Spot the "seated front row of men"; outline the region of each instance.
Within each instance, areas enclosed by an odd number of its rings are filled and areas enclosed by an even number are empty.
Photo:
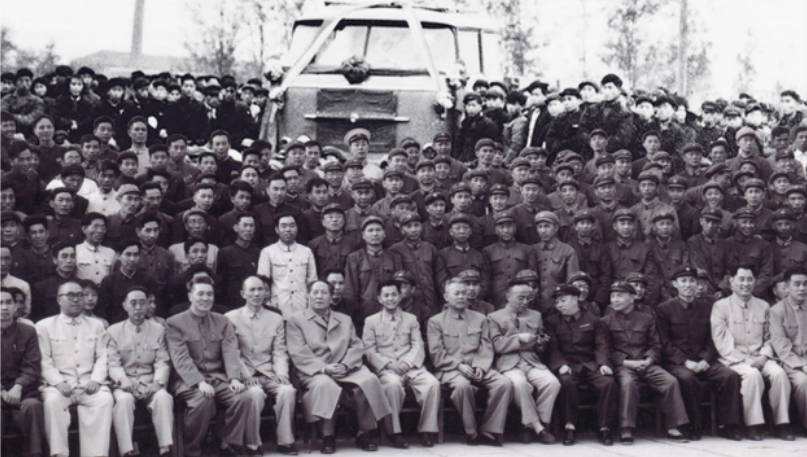
[[[423,332],[416,316],[400,309],[402,275],[380,283],[376,291],[381,310],[367,317],[360,339],[349,316],[331,309],[335,297],[330,283],[318,280],[308,286],[308,308],[285,319],[265,305],[269,290],[263,277],[249,276],[240,290],[246,305],[222,315],[214,312],[214,281],[201,275],[188,283],[189,308],[163,322],[150,316],[147,290],[135,286],[126,291],[123,306],[128,318],[105,329],[101,321],[83,314],[81,284],[68,279],[57,288],[58,315],[38,321],[34,330],[25,319],[15,319],[17,303],[5,287],[0,300],[2,331],[2,411],[25,432],[24,455],[44,455],[43,437],[52,456],[68,456],[69,407],[77,404],[81,456],[107,456],[112,429],[122,456],[138,454],[132,435],[136,407],[147,407],[155,430],[159,455],[171,453],[174,399],[184,403],[184,456],[200,456],[217,408],[222,408],[223,426],[218,428],[221,455],[261,455],[260,417],[268,395],[274,398],[278,452],[291,455],[297,453],[292,427],[297,389],[301,390],[306,423],[320,422],[323,453],[335,453],[335,411],[344,402],[357,410],[357,445],[368,452],[378,448],[377,424],[382,420],[392,446],[408,448],[399,416],[408,388],[421,408],[417,429],[423,446],[433,446],[437,434],[442,384],[459,414],[468,443],[501,445],[509,404],[514,403],[521,415],[523,441],[556,442],[548,427],[557,401],[563,444],[574,444],[582,385],[588,385],[594,396],[599,441],[609,446],[616,435],[622,443],[632,443],[641,387],[648,386],[657,395],[669,439],[700,439],[703,422],[699,408],[711,389],[716,393],[720,434],[738,441],[743,423],[751,440],[762,439],[762,399],[766,384],[777,436],[794,440],[788,412],[792,395],[803,427],[807,424],[807,271],[798,267],[785,274],[786,296],[772,307],[752,295],[755,279],[753,268],[740,265],[730,273],[731,295],[713,303],[697,294],[697,273],[689,267],[680,268],[671,278],[678,295],[652,309],[635,301],[636,292],[628,282],[617,281],[610,286],[610,306],[602,318],[581,300],[578,288],[562,283],[551,292],[556,306],[543,314],[528,307],[538,291],[527,282],[515,278],[506,290],[504,307],[485,315],[472,309],[462,275],[445,282],[443,311],[431,317],[425,330],[433,372],[427,371]],[[480,387],[487,392],[485,410],[479,424],[474,409]],[[289,358],[299,383],[292,385]],[[175,375],[169,387],[171,366]]]

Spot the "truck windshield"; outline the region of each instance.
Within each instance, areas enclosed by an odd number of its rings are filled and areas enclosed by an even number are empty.
[[[426,71],[428,67],[426,56],[406,23],[398,21],[368,22],[347,20],[340,23],[319,51],[307,68],[305,72],[325,72],[337,70],[343,61],[353,56],[363,56],[371,69],[398,71]],[[448,71],[456,60],[456,48],[453,30],[446,25],[423,24],[423,32],[438,71]],[[309,43],[313,40],[321,26],[298,24],[294,33],[289,57],[295,58],[302,54]]]

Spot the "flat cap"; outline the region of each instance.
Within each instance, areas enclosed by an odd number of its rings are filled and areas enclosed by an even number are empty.
[[[607,175],[603,175],[605,176],[598,176],[594,179],[593,186],[595,188],[602,186],[610,185],[614,185],[617,183],[616,182],[613,176]]]
[[[605,164],[614,164],[615,162],[615,158],[610,154],[606,154],[606,155],[598,157],[594,160],[594,162],[595,168]]]
[[[421,218],[420,214],[414,211],[408,211],[402,215],[399,219],[399,223],[403,226],[411,222],[422,222],[422,218]]]
[[[430,167],[433,169],[435,168],[435,163],[431,160],[427,159],[423,159],[423,160],[418,161],[415,167],[415,172],[419,171],[421,168],[425,168]]]
[[[522,149],[519,153],[518,157],[526,158],[531,155],[544,156],[544,157],[548,156],[548,151],[544,148],[540,147],[528,146]]]
[[[625,149],[622,149],[615,151],[612,155],[615,161],[619,160],[623,160],[632,161],[633,157],[632,158],[632,154],[629,150]]]
[[[475,178],[482,177],[487,181],[489,178],[489,171],[478,168],[476,168],[467,171],[463,177],[463,180],[469,180]]]
[[[436,168],[436,165],[442,163],[446,164],[450,166],[452,162],[452,160],[450,156],[446,155],[441,155],[432,159],[435,166]]]
[[[526,158],[522,157],[518,157],[512,161],[511,162],[509,166],[510,170],[513,170],[519,167],[527,167],[527,168],[531,167],[531,163]]]
[[[403,156],[404,158],[408,158],[408,154],[407,153],[404,149],[400,148],[394,148],[388,152],[387,156],[387,160],[391,160],[394,157],[399,156]]]
[[[727,164],[722,162],[714,164],[708,167],[704,173],[704,176],[708,179],[714,177],[715,175],[729,171]]]
[[[132,184],[122,184],[118,189],[116,195],[118,199],[124,195],[132,193],[140,195],[141,193],[140,189],[136,185]]]
[[[646,285],[649,284],[647,276],[640,272],[631,272],[626,275],[625,280],[626,282],[631,283],[637,282],[642,283]]]
[[[505,185],[500,183],[499,184],[495,184],[491,187],[489,191],[489,195],[503,195],[509,197],[510,193],[510,192],[509,188]]]
[[[657,184],[661,183],[660,182],[660,178],[657,173],[646,171],[642,171],[637,178],[637,182],[641,183],[643,181],[652,181]]]
[[[761,179],[755,177],[751,177],[746,180],[743,184],[743,191],[744,191],[750,188],[757,188],[765,191],[766,187],[765,182]]]
[[[446,196],[443,193],[434,191],[428,194],[424,199],[424,205],[428,205],[435,201],[440,200],[444,202],[444,203],[448,203]]]
[[[362,189],[373,189],[373,184],[369,179],[365,178],[362,177],[352,184],[351,189],[351,191],[354,191]]]
[[[575,212],[573,219],[575,223],[585,220],[596,221],[594,214],[589,208],[585,208]]]
[[[513,223],[516,221],[515,220],[510,212],[511,211],[504,211],[494,216],[494,222],[496,225],[508,223]]]
[[[552,292],[552,297],[556,299],[563,296],[570,296],[579,297],[580,294],[580,290],[570,284],[562,284],[555,287]]]
[[[601,79],[601,85],[603,86],[609,83],[611,83],[615,85],[616,86],[621,88],[623,83],[620,77],[612,73],[610,73],[606,75]]]
[[[60,174],[62,178],[69,176],[75,176],[77,175],[82,177],[86,175],[86,171],[81,165],[77,164],[73,164],[64,167],[61,169]]]
[[[403,179],[403,172],[399,170],[396,169],[386,168],[383,174],[383,179],[391,178],[395,178],[396,177],[400,179]]]
[[[354,141],[358,140],[362,138],[369,141],[371,137],[370,133],[367,129],[361,128],[350,129],[345,135],[344,138],[344,144],[348,146]]]
[[[755,219],[757,215],[754,211],[747,207],[743,207],[736,210],[733,214],[733,218],[736,220],[748,218]]]
[[[659,151],[654,152],[650,158],[653,162],[657,162],[663,160],[671,160],[671,156],[668,152],[663,150],[659,150]]]
[[[656,213],[652,215],[651,221],[654,223],[660,220],[665,220],[665,219],[673,221],[675,221],[675,215],[670,211],[661,211]]]
[[[682,154],[685,154],[691,152],[700,154],[702,156],[704,153],[703,147],[698,143],[693,142],[686,144],[682,149]]]
[[[449,194],[452,198],[455,194],[462,192],[466,192],[471,193],[471,189],[469,184],[465,182],[458,182],[451,187]]]
[[[343,214],[345,213],[345,208],[340,204],[336,202],[332,202],[324,206],[321,212],[322,217],[323,216],[330,213],[337,212]]]
[[[553,167],[553,170],[556,174],[560,172],[561,170],[566,169],[574,173],[575,169],[574,168],[571,164],[567,162],[563,162],[559,163],[556,161]]]
[[[184,223],[186,223],[190,217],[197,215],[202,217],[203,219],[208,214],[203,211],[195,208],[192,208],[182,213],[182,219]]]
[[[398,270],[393,274],[392,280],[398,283],[404,282],[414,286],[416,283],[414,276],[410,271],[406,270]]]
[[[687,183],[686,179],[678,175],[670,177],[667,181],[666,185],[668,189],[671,188],[687,188]]]
[[[672,278],[673,280],[684,277],[690,277],[694,279],[698,277],[696,269],[693,268],[687,265],[680,267],[672,273]]]
[[[743,126],[736,132],[735,136],[735,140],[738,141],[743,137],[749,135],[755,137],[753,138],[758,138],[755,130],[750,127],[746,126]]]
[[[739,108],[733,105],[728,105],[723,111],[723,115],[726,117],[738,117],[742,115],[742,113]]]
[[[573,283],[577,281],[583,281],[587,282],[589,286],[593,283],[592,278],[586,272],[582,271],[578,271],[571,274],[567,279],[568,283]]]
[[[540,222],[549,222],[559,227],[560,223],[558,216],[554,212],[550,211],[540,211],[534,215],[534,221],[536,225]]]
[[[363,161],[359,159],[354,158],[352,159],[348,159],[344,164],[345,171],[346,170],[352,168],[356,168],[363,169],[364,165]]]
[[[608,136],[607,132],[603,129],[599,128],[595,128],[588,134],[589,139],[596,135],[600,135],[606,138],[608,138]]]
[[[784,219],[792,221],[795,221],[795,216],[792,211],[787,208],[780,208],[773,213],[772,220],[775,221],[779,220]]]
[[[521,183],[522,187],[528,185],[526,184],[531,184],[535,185],[539,187],[543,187],[541,181],[538,176],[531,175],[527,177]],[[567,168],[571,170],[571,167],[570,166]]]
[[[722,194],[726,194],[724,190],[718,182],[713,180],[710,180],[703,184],[701,188],[701,195],[705,195],[706,191],[710,189],[715,189],[719,190]]]
[[[393,208],[397,205],[403,203],[413,204],[414,202],[410,196],[406,194],[400,194],[396,196],[390,201],[390,207]]]
[[[522,269],[517,272],[514,278],[514,281],[529,282],[535,282],[539,281],[539,277],[537,272],[531,269]]]
[[[451,216],[448,221],[449,227],[457,223],[464,223],[472,226],[471,218],[466,214],[460,213],[456,213]]]
[[[335,171],[338,172],[344,172],[344,166],[340,163],[337,161],[330,161],[325,163],[325,164],[322,168],[323,172]]]
[[[612,217],[612,221],[617,221],[623,219],[630,219],[636,221],[636,216],[630,209],[626,208],[618,208],[614,213]]]
[[[473,268],[469,268],[461,271],[457,274],[456,278],[464,282],[481,282],[481,274],[477,269]]]
[[[787,196],[791,194],[797,193],[807,197],[807,188],[803,185],[792,185],[786,190],[785,195]]]
[[[720,210],[715,208],[704,207],[700,213],[700,217],[718,222],[722,221],[722,214]]]
[[[636,289],[628,283],[624,281],[616,281],[611,284],[609,291],[610,293],[616,292],[622,292],[632,294],[636,294]]]
[[[474,150],[477,151],[482,148],[485,147],[495,148],[496,146],[495,141],[489,138],[481,138],[475,143]]]
[[[378,224],[382,226],[383,227],[384,226],[384,222],[382,218],[378,216],[374,215],[371,215],[364,218],[361,225],[361,230],[364,230],[368,225],[373,224]]]
[[[440,132],[436,134],[435,134],[432,140],[433,143],[442,142],[451,142],[451,137],[448,133],[444,132]]]

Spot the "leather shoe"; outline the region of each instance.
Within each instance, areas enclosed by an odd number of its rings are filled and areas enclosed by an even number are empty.
[[[321,454],[335,454],[335,440],[334,436],[327,436],[322,438],[322,443]]]
[[[613,439],[611,433],[611,431],[607,429],[603,430],[600,430],[598,434],[599,441],[605,446],[609,446],[613,445]]]
[[[409,446],[408,442],[405,439],[401,434],[394,434],[389,437],[391,447],[403,449],[407,449]]]
[[[533,440],[533,430],[525,428],[523,428],[520,433],[520,439],[521,443],[526,444],[530,444]]]
[[[287,446],[277,445],[276,448],[277,452],[286,455],[298,455],[298,451],[293,443],[289,446]]]
[[[633,444],[634,440],[632,432],[632,430],[628,428],[627,428],[620,430],[620,442],[627,445]]]
[[[421,437],[421,441],[423,446],[426,447],[433,447],[434,445],[434,441],[433,434],[431,433],[423,433]]]
[[[684,443],[689,442],[688,438],[683,434],[675,434],[667,433],[667,438],[671,440],[680,442]]]
[[[503,445],[501,435],[495,433],[494,437],[490,437],[481,433],[476,439],[477,444],[485,445],[497,447],[501,447]]]
[[[537,440],[539,443],[546,444],[552,444],[556,443],[556,439],[546,428],[539,433],[537,435]]]
[[[374,437],[370,437],[371,432],[367,432],[360,435],[356,438],[356,443],[362,450],[372,452],[378,450],[378,445]]]
[[[760,428],[759,426],[751,426],[747,431],[747,437],[751,440],[756,441],[760,441],[763,439]]]
[[[240,449],[236,449],[235,447],[230,445],[226,445],[226,447],[222,448],[220,448],[219,455],[221,457],[238,457],[243,453]]]
[[[728,439],[736,441],[742,441],[743,437],[739,427],[735,426],[728,426],[721,430],[719,434]]]
[[[782,439],[787,441],[791,441],[795,440],[795,436],[791,431],[789,425],[781,425],[776,427],[777,429],[777,436]]]
[[[700,430],[694,428],[689,431],[689,437],[688,435],[689,440],[694,441],[698,441],[702,439],[702,434]]]
[[[562,440],[563,445],[570,446],[574,444],[575,444],[575,432],[576,431],[568,429],[570,430],[565,430],[564,435],[563,442]]]

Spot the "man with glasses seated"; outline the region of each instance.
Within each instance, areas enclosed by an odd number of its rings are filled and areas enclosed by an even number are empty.
[[[46,434],[52,456],[69,456],[68,429],[70,421],[69,406],[78,405],[79,432],[81,456],[104,456],[108,454],[112,416],[113,398],[106,384],[107,374],[107,346],[104,327],[100,320],[83,316],[83,296],[82,287],[77,280],[70,279],[63,282],[57,289],[57,301],[61,314],[43,319],[36,324],[42,358],[43,398]]]

